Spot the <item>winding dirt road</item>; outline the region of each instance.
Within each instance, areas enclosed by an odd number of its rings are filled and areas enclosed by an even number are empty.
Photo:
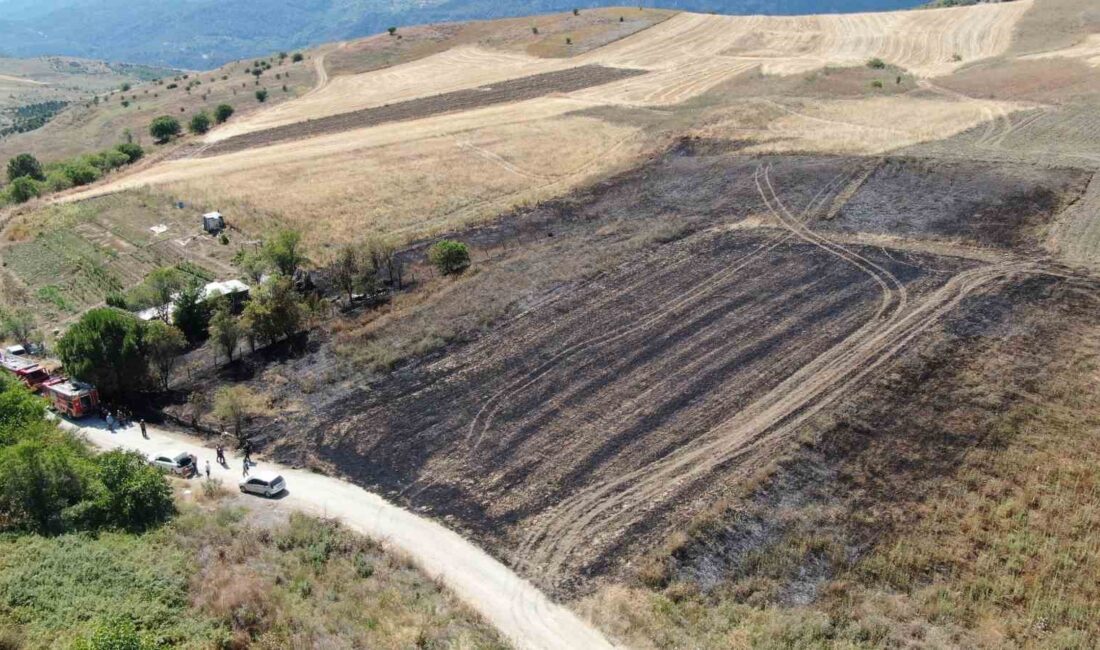
[[[506,566],[454,532],[435,522],[393,505],[376,495],[341,480],[261,460],[256,470],[276,471],[285,477],[289,488],[286,498],[264,502],[274,507],[297,509],[321,516],[338,519],[352,530],[379,540],[409,555],[429,576],[437,576],[464,602],[498,630],[518,648],[537,650],[612,649],[613,645],[597,631],[563,606],[551,602],[545,595]],[[92,444],[102,449],[133,449],[145,455],[186,450],[198,455],[200,467],[209,459],[213,476],[232,486],[241,479],[241,460],[230,456],[228,470],[214,463],[214,453],[198,438],[149,426],[150,440],[143,439],[135,426],[111,434],[101,421],[83,420],[80,426],[65,422],[63,426],[82,435]]]

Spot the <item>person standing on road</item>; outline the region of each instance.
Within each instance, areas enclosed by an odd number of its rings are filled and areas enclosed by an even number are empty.
[[[109,410],[106,417],[106,421],[108,428],[111,433],[115,433],[115,419]]]
[[[144,439],[149,439],[147,432],[145,420],[141,419],[139,423],[140,427],[141,434]]]
[[[224,453],[224,448],[221,444],[216,447],[216,462],[224,467],[227,467],[227,465]]]
[[[210,465],[209,460],[205,460],[205,470],[206,478],[209,480],[211,477],[211,469]]]
[[[248,477],[249,475],[249,465],[247,461],[242,464],[243,469],[242,472],[242,476],[244,477]]]

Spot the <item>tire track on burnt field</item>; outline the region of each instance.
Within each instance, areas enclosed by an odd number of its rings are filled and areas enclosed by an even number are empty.
[[[590,549],[644,518],[645,513],[674,496],[681,487],[695,482],[717,468],[742,456],[776,447],[798,424],[844,394],[850,386],[899,352],[916,336],[939,321],[969,293],[1004,276],[1004,270],[983,268],[960,273],[908,311],[905,289],[892,274],[868,259],[808,230],[791,216],[775,191],[768,165],[757,169],[756,185],[778,220],[794,234],[863,271],[879,285],[884,297],[876,314],[850,336],[792,374],[740,413],[657,461],[581,491],[549,512],[522,541],[517,554],[533,573],[553,587],[559,587],[578,549]]]
[[[762,398],[724,422],[657,461],[620,476],[615,480],[589,487],[553,509],[523,541],[517,553],[532,575],[554,588],[563,586],[569,564],[584,562],[575,556],[580,549],[591,551],[600,542],[612,541],[615,533],[635,523],[720,466],[754,455],[764,461],[807,419],[845,395],[872,372],[904,351],[915,338],[947,317],[963,299],[979,291],[991,289],[1021,269],[999,265],[963,271],[885,327],[873,321],[787,378]],[[741,468],[734,473],[747,474],[752,468]]]
[[[516,394],[531,387],[555,366],[578,353],[592,350],[614,342],[624,337],[651,327],[663,320],[669,318],[720,288],[730,279],[760,256],[791,238],[791,232],[782,232],[771,237],[721,271],[710,276],[669,303],[665,303],[641,320],[625,323],[601,335],[574,343],[559,351],[535,368],[529,371],[491,396],[473,418],[468,429],[467,439],[472,453],[477,451],[503,403],[508,401]],[[802,213],[802,218],[809,220],[826,201],[831,192],[841,187],[854,172],[849,171],[840,173],[826,184],[811,200]]]

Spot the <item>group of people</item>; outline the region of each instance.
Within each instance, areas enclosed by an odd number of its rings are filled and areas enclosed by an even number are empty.
[[[125,428],[133,424],[132,418],[132,414],[129,410],[119,409],[114,412],[104,408],[101,414],[107,425],[109,431],[113,433],[119,428]],[[138,424],[142,437],[148,439],[146,423],[144,419],[139,419]]]

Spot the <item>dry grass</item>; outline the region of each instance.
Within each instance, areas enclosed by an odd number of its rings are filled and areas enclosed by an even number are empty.
[[[747,148],[755,152],[785,152],[814,151],[857,154],[876,154],[927,141],[949,137],[1017,110],[1014,104],[979,100],[963,101],[945,98],[919,98],[894,96],[823,100],[763,99],[750,101],[744,110],[725,114],[715,111],[718,120],[698,129],[698,134],[706,137],[748,140],[760,143]]]
[[[180,177],[168,187],[174,193],[216,205],[246,231],[261,234],[273,213],[281,223],[302,229],[312,246],[357,239],[373,231],[406,238],[437,232],[492,216],[519,203],[535,201],[563,192],[612,167],[629,161],[637,152],[636,130],[591,118],[561,117],[466,130],[457,127],[451,134],[412,139],[410,125],[404,125],[405,139],[395,134],[397,142],[370,146],[371,130],[312,140],[305,146],[293,144],[263,150],[264,156],[249,152],[227,155],[216,178],[205,176],[219,159],[181,163],[163,169]],[[351,146],[360,132],[365,137],[361,147]],[[328,141],[344,150],[328,151]],[[317,155],[306,154],[316,144]],[[492,111],[499,118],[506,111]],[[524,111],[514,117],[522,121]]]
[[[1100,527],[1100,400],[1090,388],[1100,376],[1100,337],[1084,326],[1066,328],[1054,337],[1050,350],[1020,363],[1003,356],[1019,344],[1008,340],[969,359],[951,380],[956,387],[947,410],[910,424],[908,436],[878,440],[875,429],[865,432],[862,447],[875,449],[851,464],[807,469],[821,484],[842,479],[854,510],[800,500],[796,492],[765,512],[764,529],[781,520],[780,537],[765,538],[741,553],[734,578],[702,591],[691,584],[674,582],[679,574],[660,561],[707,537],[697,529],[674,536],[660,552],[639,565],[638,577],[658,586],[659,591],[629,586],[610,586],[576,604],[577,608],[614,636],[636,648],[761,647],[842,648],[905,647],[990,648],[1026,647],[1087,648],[1100,636],[1100,551],[1095,536]],[[813,598],[803,605],[786,585],[813,578],[816,564],[826,561],[838,570],[825,574]],[[946,453],[950,471],[940,473],[926,464],[941,452],[925,445],[952,447],[951,436],[970,436],[972,429],[979,441]],[[832,535],[837,525],[867,527],[868,551],[853,554],[851,544]],[[880,500],[878,490],[894,482],[894,490],[916,489],[915,499]],[[929,473],[926,489],[916,476],[892,476],[882,468]],[[792,468],[786,465],[770,488],[780,494]],[[728,522],[747,511],[735,503],[720,518]],[[1018,376],[1021,367],[1029,368],[1054,354],[1028,378]],[[829,446],[829,440],[810,438],[801,444]],[[927,392],[942,390],[933,378]]]

